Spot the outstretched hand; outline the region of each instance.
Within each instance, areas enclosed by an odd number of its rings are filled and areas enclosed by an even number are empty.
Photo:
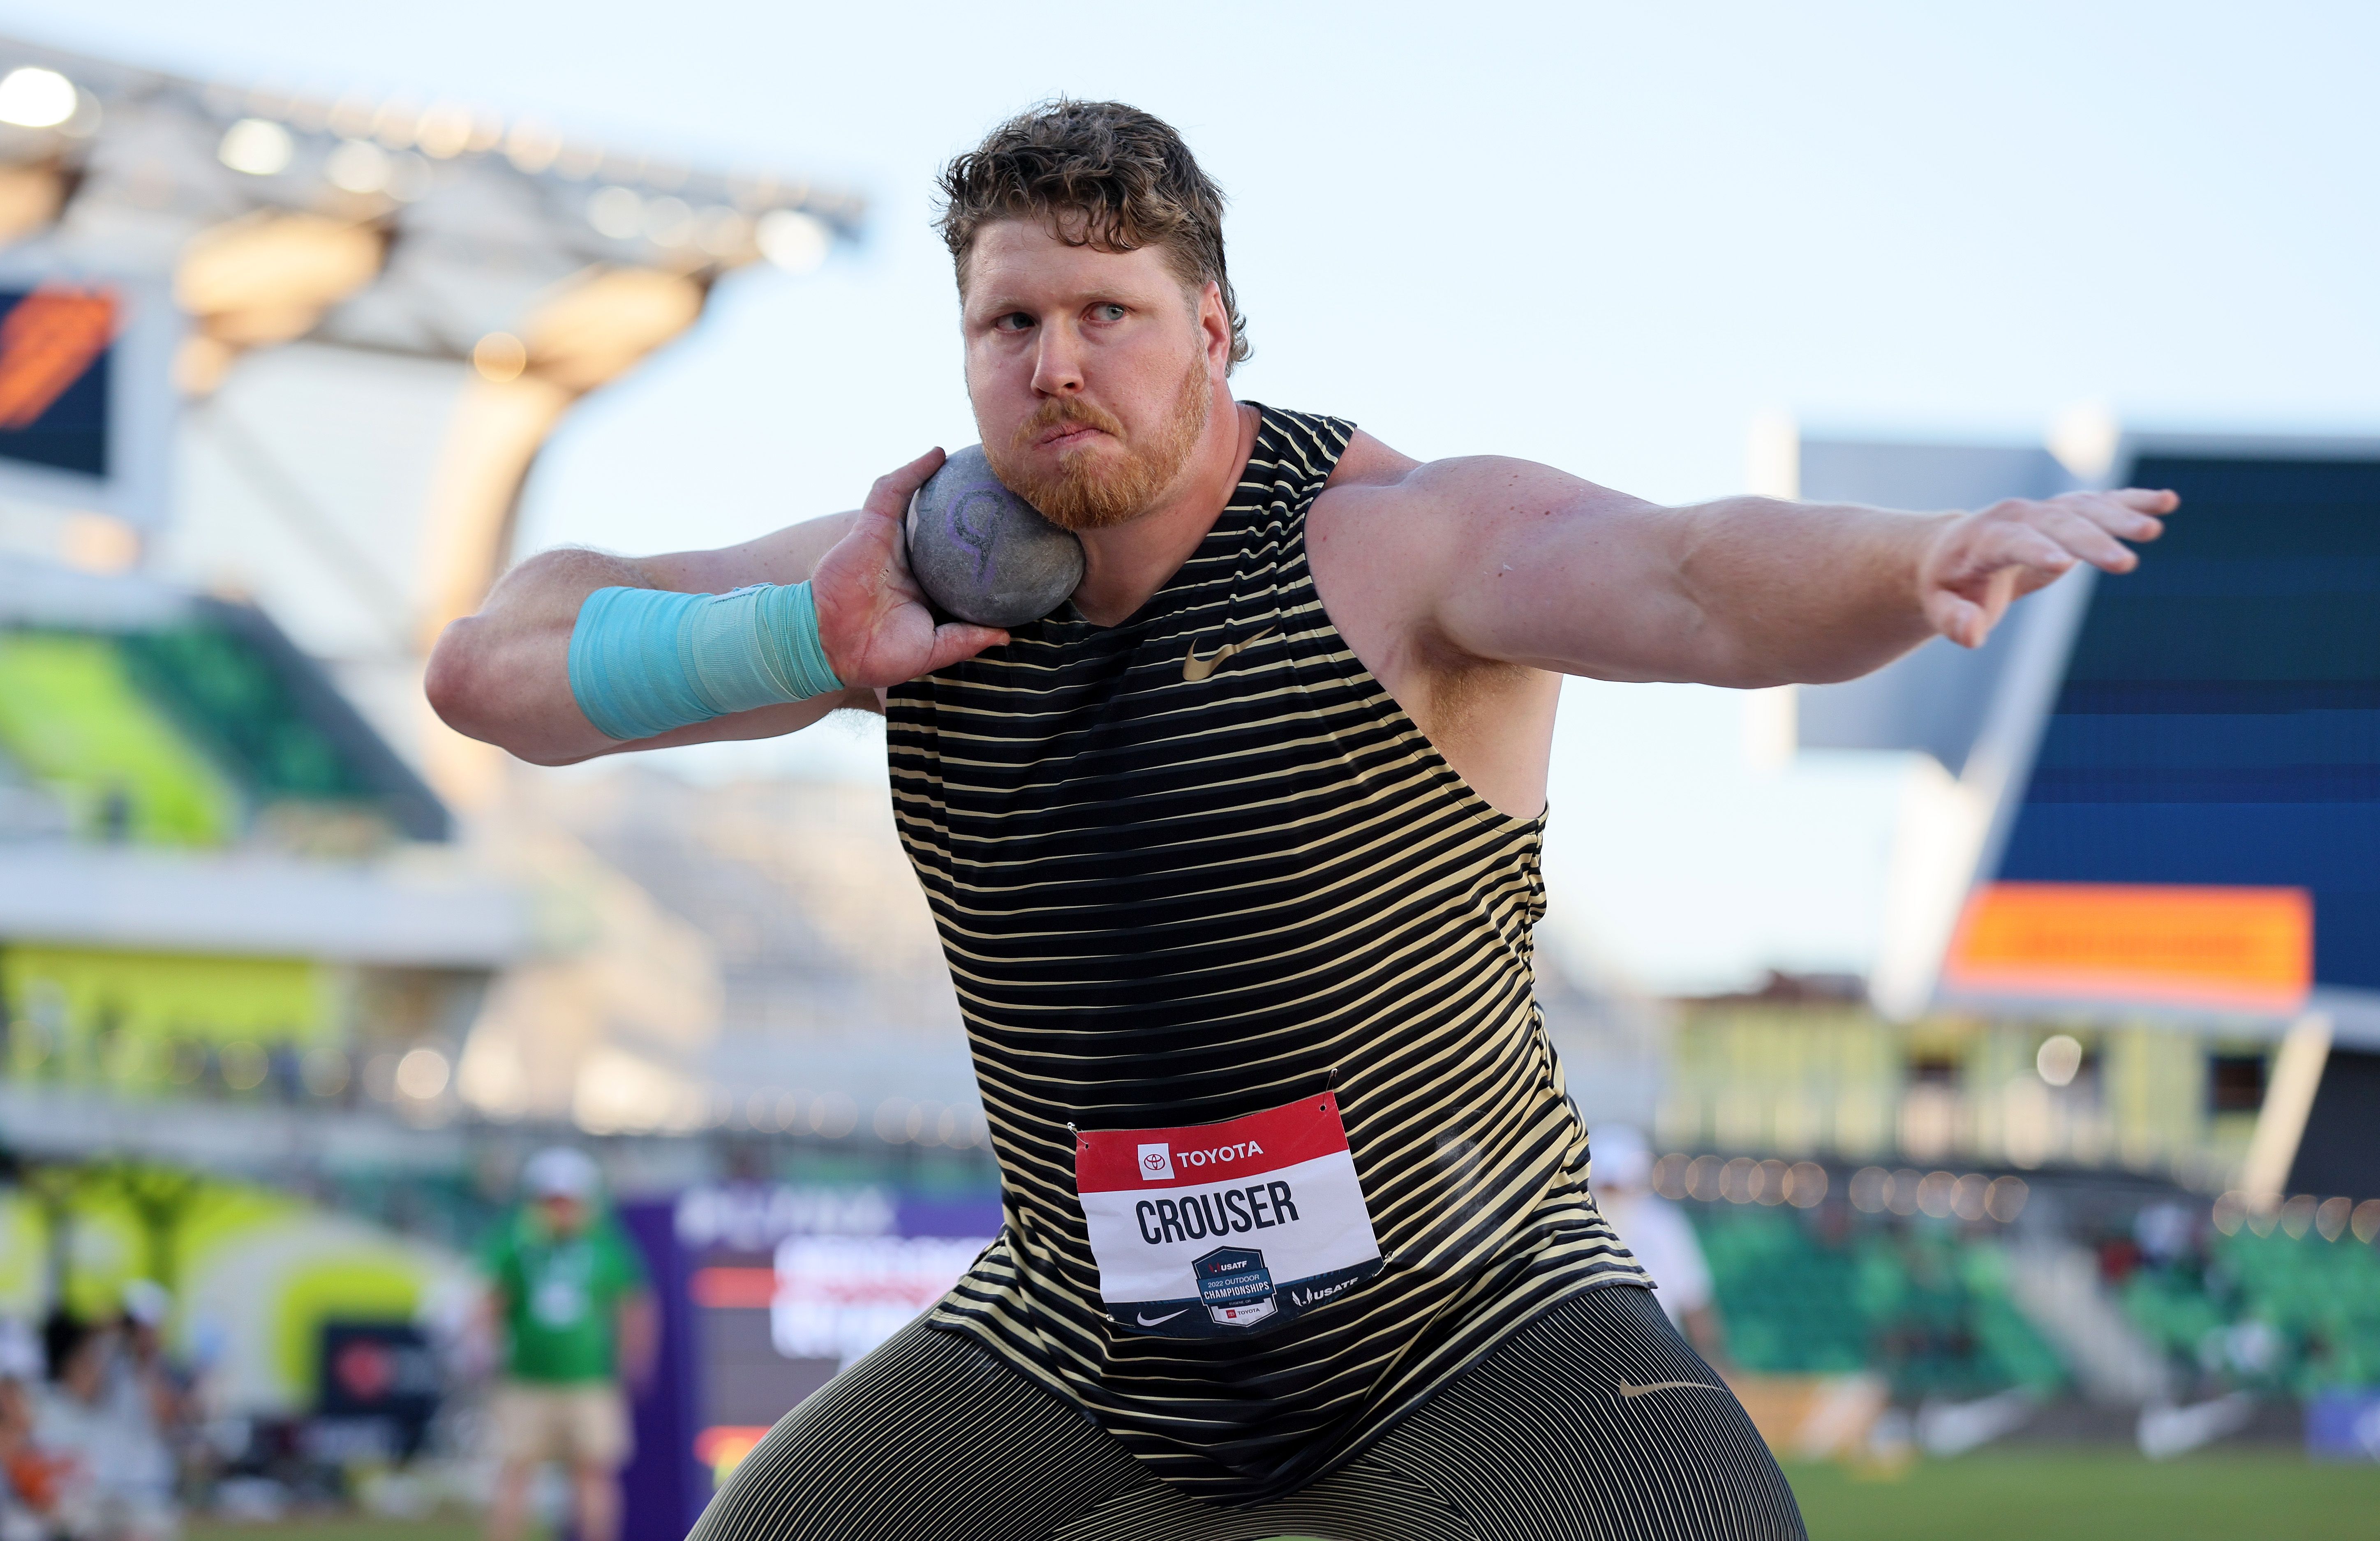
[[[2152,541],[2163,532],[2162,516],[2172,514],[2180,500],[2173,491],[2128,489],[2107,491],[2075,491],[2045,500],[2010,499],[1961,516],[1943,526],[1919,564],[1920,596],[1925,616],[1935,630],[1967,649],[1980,646],[2014,600],[2048,585],[2082,561],[2111,573],[2130,572],[2140,559],[2123,541]]]
[[[823,647],[837,676],[849,686],[884,688],[921,676],[1009,640],[1006,631],[957,622],[937,625],[924,594],[907,567],[904,523],[911,496],[939,469],[946,456],[938,447],[878,480],[846,535],[818,562],[810,578]]]

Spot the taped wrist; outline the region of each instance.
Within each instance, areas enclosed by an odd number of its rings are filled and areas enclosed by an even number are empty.
[[[684,594],[646,588],[606,588],[587,596],[574,625],[568,657],[568,675],[574,697],[588,720],[609,738],[638,740],[713,718],[823,695],[844,688],[822,649],[810,585],[756,585],[722,595]]]

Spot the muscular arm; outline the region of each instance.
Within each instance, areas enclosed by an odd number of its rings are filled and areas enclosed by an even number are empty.
[[[1524,461],[1486,458],[1425,464],[1349,489],[1353,528],[1367,500],[1379,516],[1381,580],[1409,585],[1408,616],[1452,655],[1622,681],[1680,681],[1741,687],[1846,680],[1878,667],[1937,633],[1977,647],[2011,601],[2085,561],[2112,572],[2130,571],[2138,559],[2121,541],[2154,540],[2177,501],[2169,492],[2126,491],[2009,501],[1975,513],[1910,514],[1741,496],[1682,508],[1664,508]]]
[[[624,743],[603,735],[580,713],[566,672],[570,639],[580,607],[589,593],[612,586],[697,593],[721,593],[753,583],[794,583],[807,580],[820,559],[842,539],[856,516],[843,513],[793,526],[749,542],[717,550],[629,558],[580,549],[550,550],[522,562],[497,584],[478,613],[455,623],[442,635],[431,657],[424,687],[434,709],[456,731],[498,746],[534,764],[566,764],[617,751],[725,739],[773,736],[806,726],[842,706],[875,707],[873,691],[856,691],[711,720],[650,739]]]
[[[519,564],[495,587],[480,613],[449,625],[430,658],[424,690],[448,725],[537,764],[567,764],[608,753],[715,740],[774,736],[797,730],[841,708],[880,709],[879,691],[1005,640],[1004,632],[960,624],[936,625],[907,570],[899,524],[910,495],[942,462],[938,450],[878,480],[863,509],[798,524],[739,546],[631,559],[582,550],[550,551]],[[582,603],[598,588],[618,587],[721,594],[751,584],[812,583],[822,648],[845,690],[719,718],[626,743],[605,736],[581,712],[568,678],[570,641]]]

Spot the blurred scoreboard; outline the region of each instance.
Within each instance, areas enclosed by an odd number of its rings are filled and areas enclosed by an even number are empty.
[[[2104,938],[2107,974],[2152,962],[2164,985],[2143,997],[2223,1007],[2262,1001],[2282,1012],[2315,994],[2314,1007],[2360,1013],[2380,1007],[2380,446],[2196,444],[2144,448],[2131,459],[2129,481],[2179,491],[2184,506],[2133,574],[2095,585],[2049,710],[1996,877],[2021,910],[2050,903],[2068,910],[2074,933]]]
[[[108,289],[59,286],[0,289],[0,459],[103,479],[109,471],[108,391],[112,348],[122,308],[120,298]]]
[[[681,1196],[676,1212],[677,1239],[686,1255],[695,1380],[695,1456],[722,1478],[779,1417],[846,1366],[907,1325],[952,1287],[999,1232],[1001,1214],[997,1190],[930,1195],[879,1186],[838,1188],[753,1184],[697,1188]]]
[[[162,284],[72,271],[21,258],[0,262],[0,495],[80,511],[105,513],[148,531],[164,523],[170,495],[169,472],[177,406],[171,365],[184,323]]]

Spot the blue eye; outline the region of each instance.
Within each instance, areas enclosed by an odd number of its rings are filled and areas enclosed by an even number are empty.
[[[1034,324],[1031,316],[1024,312],[1011,312],[997,319],[994,323],[995,329],[1005,331],[1022,331]]]
[[[1099,319],[1111,322],[1122,320],[1126,313],[1125,309],[1120,305],[1110,303],[1099,305],[1094,308],[1094,313]]]

